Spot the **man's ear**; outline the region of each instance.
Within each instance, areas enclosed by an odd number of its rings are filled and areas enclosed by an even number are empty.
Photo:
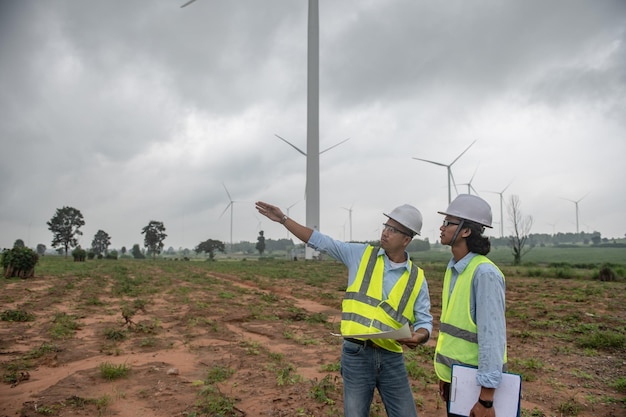
[[[468,227],[463,227],[460,234],[462,238],[468,238],[471,234],[472,232],[470,228]]]

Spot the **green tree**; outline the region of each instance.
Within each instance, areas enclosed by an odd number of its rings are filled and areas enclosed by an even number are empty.
[[[145,257],[140,248],[139,244],[134,244],[131,251],[133,258],[138,259],[144,259]]]
[[[106,232],[102,230],[98,230],[98,232],[94,236],[91,246],[92,251],[97,255],[106,255],[108,252],[108,247],[110,246],[111,242],[110,243],[111,237]]]
[[[223,253],[225,252],[225,246],[223,242],[217,240],[209,239],[205,241],[198,244],[194,250],[198,254],[203,252],[209,254],[209,259],[214,260],[215,255],[215,251],[217,250]]]
[[[266,247],[265,242],[264,231],[260,230],[262,231],[259,231],[259,235],[257,238],[257,242],[255,246],[256,250],[259,252],[260,256],[262,256],[264,252]]]
[[[144,234],[144,246],[148,249],[148,253],[154,258],[160,253],[164,246],[163,242],[167,236],[165,233],[165,228],[163,223],[158,221],[151,220],[147,226],[142,229],[142,234]]]
[[[69,247],[76,247],[78,244],[77,235],[79,236],[83,234],[80,229],[85,223],[82,213],[78,210],[72,207],[64,206],[63,208],[57,209],[55,214],[50,221],[47,222],[48,228],[53,234],[52,247],[59,247],[64,249],[65,256],[67,257]]]
[[[121,250],[120,250],[123,257],[126,254],[127,250],[125,246],[122,246]]]
[[[34,276],[34,268],[38,261],[38,256],[36,252],[24,246],[14,246],[14,249],[5,249],[0,258],[0,262],[3,268],[4,276],[7,278],[13,277],[28,278]]]
[[[25,244],[23,240],[21,239],[16,239],[13,246],[15,248],[24,248],[25,246]]]

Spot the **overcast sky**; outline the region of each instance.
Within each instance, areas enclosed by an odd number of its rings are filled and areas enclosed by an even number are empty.
[[[298,221],[305,223],[306,157],[276,137],[276,133],[306,151],[307,5],[306,0],[199,0],[181,9],[186,0],[123,1],[119,0],[0,0],[0,247],[9,247],[20,237],[32,248],[41,242],[50,248],[52,236],[46,224],[61,206],[80,209],[86,222],[80,242],[87,248],[100,228],[112,236],[112,249],[144,242],[140,230],[152,220],[162,221],[166,228],[165,247],[192,247],[209,238],[230,242],[229,192],[234,203],[233,241],[255,241],[260,229],[271,239],[287,238],[287,230],[257,214],[253,202],[259,199],[278,205]],[[320,151],[351,138],[320,156],[320,230],[342,240],[377,240],[385,212],[407,202],[416,206],[424,215],[423,237],[435,242],[448,199],[446,168],[412,158],[421,158],[448,164],[475,142],[452,167],[457,192],[467,192],[467,183],[493,206],[495,236],[500,236],[500,191],[506,204],[512,194],[520,197],[522,214],[534,217],[533,233],[576,232],[576,201],[579,200],[579,231],[600,231],[603,237],[623,237],[626,232],[626,2],[622,0],[449,1],[403,0],[320,0]],[[504,234],[512,232],[505,205]]]

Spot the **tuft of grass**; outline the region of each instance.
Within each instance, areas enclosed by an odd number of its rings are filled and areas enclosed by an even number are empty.
[[[122,341],[126,340],[127,336],[125,331],[113,328],[106,328],[104,331],[104,335],[106,339],[116,341]]]
[[[56,313],[52,321],[52,326],[50,332],[53,338],[58,339],[64,339],[72,337],[74,334],[80,327],[75,317],[62,312],[63,313]]]
[[[611,331],[602,331],[598,330],[583,335],[576,340],[576,344],[580,347],[585,348],[609,350],[617,349],[615,350],[623,349],[626,345],[626,335]]]
[[[341,368],[341,364],[339,360],[338,362],[322,365],[320,368],[321,371],[326,372],[339,372]]]
[[[616,389],[617,391],[622,393],[626,393],[626,377],[621,377],[609,384],[611,387]]]
[[[314,399],[319,402],[324,404],[331,405],[335,404],[335,400],[334,400],[328,395],[337,392],[337,387],[335,382],[332,381],[333,377],[330,375],[326,375],[321,381],[317,382],[317,379],[311,381],[312,385],[311,389],[309,391],[309,397]]]
[[[562,403],[557,407],[562,416],[566,417],[571,416],[577,416],[582,409],[582,407],[574,398],[570,398],[570,399]]]
[[[53,344],[44,343],[39,347],[33,349],[27,353],[24,357],[26,359],[36,359],[41,357],[49,353],[53,353],[60,352],[61,348]]]
[[[100,375],[104,378],[108,380],[114,380],[127,377],[130,371],[130,367],[125,364],[126,363],[117,365],[108,362],[100,363],[99,370],[100,368]]]
[[[196,406],[199,410],[200,415],[226,417],[235,417],[238,415],[235,409],[235,400],[221,393],[215,385],[208,385],[201,390],[199,394],[200,399],[196,404]]]
[[[34,314],[28,312],[23,310],[4,310],[0,315],[0,320],[4,321],[13,322],[25,322],[34,321],[35,317]]]
[[[218,365],[215,365],[208,371],[207,376],[204,382],[207,386],[208,385],[224,381],[234,374],[234,370],[229,368]]]

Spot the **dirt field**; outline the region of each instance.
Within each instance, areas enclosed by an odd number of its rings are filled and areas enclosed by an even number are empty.
[[[51,261],[38,268],[35,279],[1,279],[1,311],[19,311],[33,314],[29,321],[0,321],[0,359],[4,380],[0,387],[0,416],[126,416],[131,417],[218,416],[342,416],[342,384],[338,369],[342,341],[330,333],[338,330],[345,277],[343,266],[330,262],[238,262],[238,266],[204,262],[101,260],[82,263]],[[524,374],[522,416],[626,417],[626,396],[623,385],[626,374],[626,353],[623,345],[597,349],[580,345],[586,333],[613,331],[622,336],[626,333],[625,284],[580,280],[529,278],[507,270],[508,345],[511,371]],[[431,364],[437,332],[426,345],[406,354],[419,415],[424,416],[445,416]],[[437,330],[441,287],[440,266],[427,271]],[[372,407],[371,416],[386,416],[378,398]],[[127,372],[120,378],[107,379],[107,368]]]

